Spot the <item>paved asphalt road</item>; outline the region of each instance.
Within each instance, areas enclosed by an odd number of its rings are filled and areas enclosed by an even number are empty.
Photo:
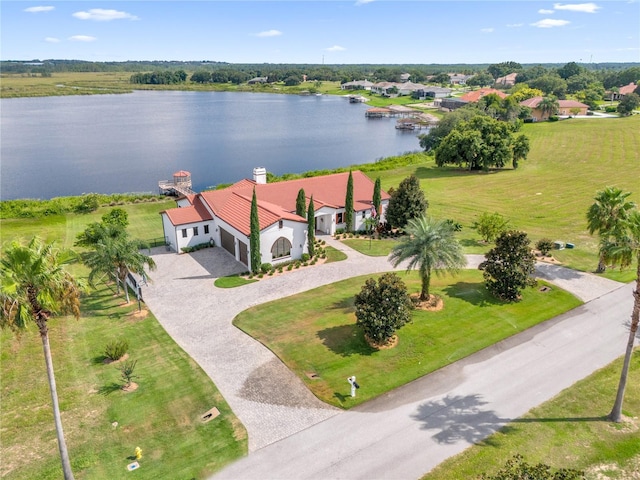
[[[225,469],[213,478],[222,479],[417,479],[449,457],[462,451],[594,371],[606,365],[624,353],[632,304],[632,284],[621,287],[563,315],[506,340],[494,346],[351,410],[332,417],[307,429],[255,452]],[[611,392],[612,403],[615,392]]]

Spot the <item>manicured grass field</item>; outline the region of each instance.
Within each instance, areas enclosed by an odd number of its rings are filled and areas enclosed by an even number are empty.
[[[572,468],[585,471],[588,479],[633,479],[640,471],[640,424],[637,416],[617,425],[604,420],[612,407],[623,361],[619,360],[568,388],[553,399],[533,409],[526,415],[460,454],[442,463],[426,476],[422,480],[478,479],[482,472],[492,474],[498,471],[508,459],[519,452],[529,464],[545,463],[557,468]],[[633,415],[640,410],[640,355],[633,356],[628,380],[623,412]]]
[[[64,248],[72,248],[78,233],[82,232],[90,222],[101,222],[101,216],[113,208],[122,208],[128,213],[129,225],[127,229],[132,237],[147,241],[164,238],[162,223],[159,212],[175,206],[175,199],[168,198],[156,202],[152,202],[100,207],[94,212],[87,214],[70,213],[62,215],[54,215],[37,218],[0,219],[0,230],[2,234],[2,243],[14,240],[30,240],[35,234],[49,241],[55,241]]]
[[[50,320],[50,338],[64,430],[76,479],[144,478],[203,478],[247,453],[246,432],[212,382],[196,363],[174,342],[151,314],[143,318],[136,315],[138,305],[122,306],[122,297],[114,297],[112,289],[103,286],[82,301],[83,312],[79,321],[67,318]],[[58,479],[62,476],[40,337],[35,327],[18,339],[5,330],[0,333],[2,345],[0,363],[2,378],[0,421],[2,426],[0,448],[0,477],[10,479]],[[103,354],[107,341],[125,339],[129,342],[129,359],[137,361],[135,381],[140,388],[127,394],[120,389],[120,374],[115,365],[103,363]],[[137,445],[143,450],[140,469],[132,473],[125,471]],[[200,416],[214,406],[222,413],[219,417],[207,423],[200,422]]]
[[[526,290],[520,303],[502,304],[491,297],[483,286],[481,272],[468,270],[453,279],[449,277],[432,279],[432,292],[444,297],[444,309],[438,312],[414,311],[414,321],[398,331],[399,341],[395,348],[377,351],[367,344],[360,328],[356,325],[353,305],[354,297],[369,276],[350,279],[280,300],[257,306],[242,313],[234,320],[234,324],[272,350],[323,401],[346,408],[356,405],[444,366],[494,343],[579,305],[579,300],[556,287],[545,293],[533,288]],[[362,386],[355,400],[348,397],[349,387],[345,379],[355,373]],[[415,273],[400,276],[406,282],[410,292],[419,292],[420,286],[419,277]],[[311,380],[306,373],[317,373],[320,380]]]
[[[553,123],[526,124],[522,131],[530,137],[531,149],[528,159],[522,162],[517,170],[508,169],[496,172],[469,172],[453,168],[438,168],[433,161],[421,165],[380,172],[383,189],[396,188],[402,179],[411,174],[418,176],[429,203],[428,213],[438,218],[449,218],[461,223],[464,227],[459,237],[467,253],[486,253],[487,247],[477,243],[480,238],[471,226],[482,212],[498,212],[510,220],[510,226],[527,232],[533,244],[543,237],[575,244],[575,248],[554,252],[555,257],[568,266],[583,271],[593,271],[597,264],[597,237],[588,234],[585,216],[596,192],[609,184],[632,192],[631,199],[640,205],[640,115],[627,118],[574,119]],[[633,280],[633,272],[624,273],[608,272],[608,277],[625,281]]]
[[[368,256],[387,256],[390,252],[394,245],[398,245],[398,240],[390,239],[384,239],[354,238],[341,240],[344,244]]]

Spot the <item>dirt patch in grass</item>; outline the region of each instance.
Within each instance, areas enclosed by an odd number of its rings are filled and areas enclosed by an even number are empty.
[[[410,295],[411,300],[415,308],[419,310],[430,311],[439,311],[443,309],[444,305],[443,299],[439,296],[430,294],[427,300],[420,300],[420,293],[415,293]]]
[[[110,364],[123,362],[129,358],[129,354],[127,353],[126,352],[123,356],[118,359],[114,360],[110,358],[104,358],[102,362],[104,364]]]
[[[397,346],[399,339],[397,335],[393,335],[387,342],[381,344],[376,342],[365,334],[365,339],[369,345],[373,348],[380,350],[392,349]]]

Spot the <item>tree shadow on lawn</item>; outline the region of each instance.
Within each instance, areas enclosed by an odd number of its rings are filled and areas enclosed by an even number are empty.
[[[465,168],[448,166],[438,167],[434,165],[429,167],[421,166],[416,169],[414,175],[420,179],[433,179],[455,177],[463,177],[485,175],[490,175],[512,171],[514,170],[506,168],[504,169],[489,169],[488,171],[480,170],[469,170]]]
[[[417,412],[412,415],[413,419],[422,423],[421,429],[438,431],[431,437],[440,444],[454,444],[461,440],[465,441],[470,444],[479,444],[485,446],[500,446],[499,440],[490,437],[493,433],[500,431],[505,434],[516,431],[517,427],[506,425],[510,423],[594,422],[607,421],[605,417],[528,418],[514,419],[499,417],[494,411],[481,408],[488,402],[482,400],[481,395],[473,394],[465,396],[454,396],[448,395],[439,400],[424,403],[418,406]]]
[[[107,396],[114,392],[122,390],[122,386],[117,383],[113,382],[111,383],[103,386],[98,389],[98,392],[100,395]]]
[[[505,303],[494,297],[487,291],[482,283],[458,282],[457,283],[447,286],[442,289],[443,293],[452,298],[458,298],[476,306],[484,307],[494,305],[499,305]]]
[[[369,346],[364,337],[362,330],[355,324],[344,325],[326,328],[317,332],[317,336],[321,339],[323,344],[333,352],[344,357],[355,355],[370,355],[378,350]]]

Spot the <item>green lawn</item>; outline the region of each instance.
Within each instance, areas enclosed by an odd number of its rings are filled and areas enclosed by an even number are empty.
[[[369,347],[355,321],[353,298],[368,277],[357,277],[290,297],[254,307],[242,313],[234,320],[234,324],[272,350],[323,401],[346,408],[356,405],[444,366],[505,338],[568,310],[580,304],[574,296],[555,288],[545,294],[537,289],[527,289],[520,304],[503,304],[493,299],[483,286],[481,271],[467,270],[454,278],[432,278],[432,291],[445,299],[444,309],[438,312],[414,311],[414,321],[399,330],[399,341],[396,348],[378,351]],[[355,373],[362,386],[356,399],[348,397],[349,387],[345,379]],[[411,292],[419,292],[420,284],[417,274],[401,275]],[[321,379],[311,380],[306,373],[316,373]]]
[[[246,432],[212,382],[194,361],[174,342],[151,314],[143,318],[136,317],[137,305],[122,306],[122,297],[114,297],[112,290],[103,286],[82,301],[83,314],[79,321],[64,318],[50,321],[50,338],[64,430],[76,479],[104,479],[125,478],[127,465],[137,445],[144,451],[140,469],[131,475],[141,479],[166,478],[169,471],[171,478],[204,478],[248,452]],[[37,330],[33,328],[18,339],[5,330],[1,332],[2,349],[0,359],[2,379],[0,422],[2,426],[0,448],[0,477],[10,479],[58,479],[62,476],[41,343]],[[137,361],[136,372],[139,389],[127,394],[119,388],[120,373],[115,366],[102,363],[106,342],[126,338],[129,343],[129,358]],[[215,406],[222,414],[207,424],[200,423],[200,415]]]
[[[398,240],[392,239],[374,239],[370,240],[369,238],[351,238],[342,240],[343,243],[353,249],[368,256],[387,256],[393,247],[398,244]]]
[[[460,454],[442,463],[426,476],[422,480],[477,479],[483,471],[492,475],[517,453],[523,455],[529,464],[544,463],[557,468],[572,468],[586,471],[588,479],[632,479],[640,470],[640,441],[638,417],[628,418],[627,422],[617,425],[603,420],[613,405],[621,368],[623,362],[619,359],[610,365],[568,388],[553,399],[533,409],[523,417],[507,425],[503,429]],[[630,368],[623,412],[630,416],[636,415],[640,408],[640,356],[636,352]]]
[[[438,218],[450,218],[464,225],[459,237],[467,253],[484,253],[488,248],[478,243],[479,237],[471,225],[484,212],[499,212],[510,220],[510,226],[526,231],[533,244],[542,237],[574,243],[576,248],[554,252],[555,257],[568,266],[583,271],[593,271],[597,264],[597,249],[598,239],[587,232],[585,216],[596,192],[610,184],[632,192],[631,199],[640,205],[640,134],[640,115],[626,118],[596,119],[572,119],[560,122],[523,125],[523,132],[530,137],[531,149],[528,159],[522,162],[517,170],[507,169],[497,172],[469,172],[455,168],[438,168],[432,160],[424,164],[371,174],[372,178],[379,175],[384,189],[397,188],[401,180],[412,173],[418,176],[429,203],[428,213]],[[623,273],[609,272],[608,277],[625,281],[633,280],[633,272]]]
[[[128,213],[129,225],[126,230],[135,238],[147,241],[164,237],[161,218],[159,212],[175,206],[175,199],[168,198],[155,202],[146,202],[112,206],[104,206],[89,214],[81,214],[71,213],[60,215],[45,216],[37,218],[0,219],[0,229],[2,243],[14,240],[30,240],[34,235],[38,235],[48,241],[55,241],[64,248],[72,248],[78,233],[82,232],[90,222],[101,222],[101,216],[113,208],[122,208]]]

